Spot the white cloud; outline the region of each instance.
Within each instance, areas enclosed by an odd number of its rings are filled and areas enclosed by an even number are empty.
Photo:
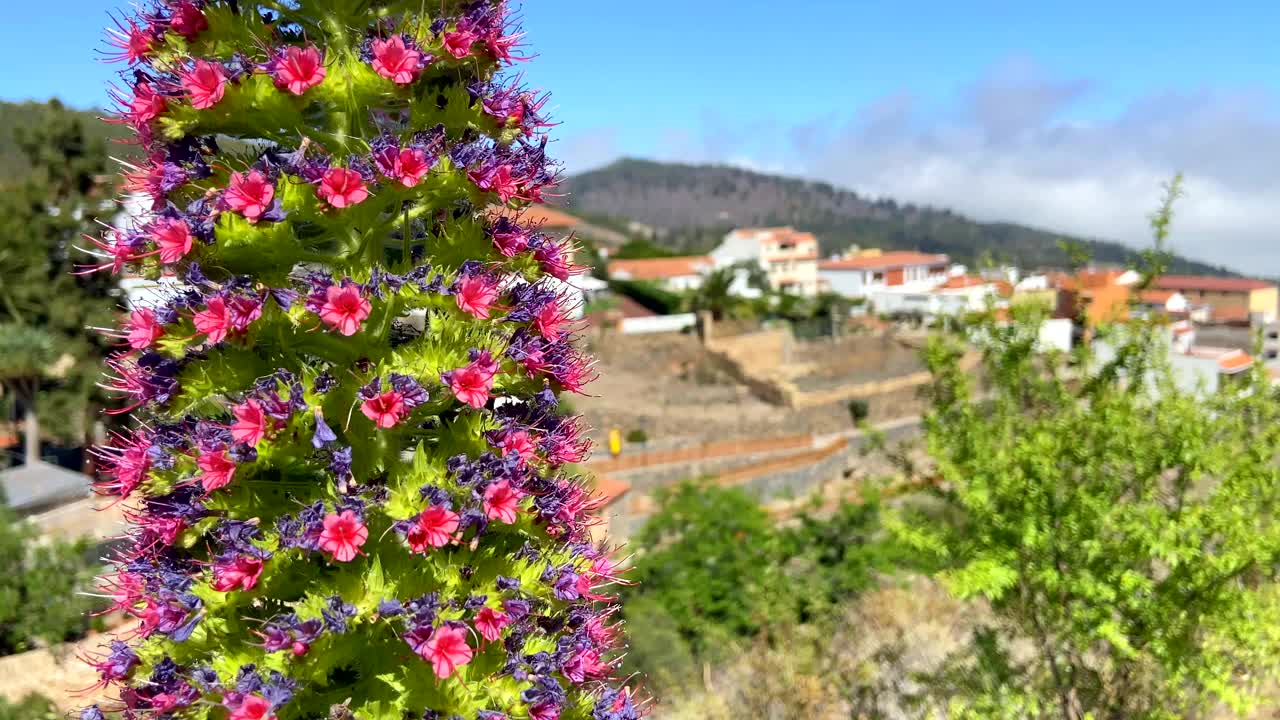
[[[1078,108],[1091,99],[1095,84],[1086,79],[1052,77],[1020,58],[996,68],[961,91],[951,103],[937,110],[938,98],[920,98],[908,92],[895,93],[863,107],[844,119],[833,117],[788,126],[755,117],[737,123],[708,113],[702,127],[660,130],[659,159],[692,162],[726,162],[760,170],[824,180],[871,195],[951,208],[978,219],[1011,221],[1076,235],[1116,240],[1140,247],[1150,242],[1146,218],[1159,199],[1161,183],[1183,170],[1187,196],[1179,203],[1171,241],[1174,249],[1188,256],[1233,267],[1247,273],[1280,275],[1280,175],[1273,162],[1280,145],[1280,119],[1276,112],[1277,98],[1270,90],[1248,89],[1158,93],[1139,98],[1108,115],[1094,112],[1083,122]]]

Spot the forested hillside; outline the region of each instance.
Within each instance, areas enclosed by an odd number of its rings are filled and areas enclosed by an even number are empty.
[[[19,145],[23,137],[33,129],[50,126],[64,118],[76,118],[80,120],[86,142],[91,144],[98,140],[117,140],[127,135],[120,127],[99,120],[101,112],[94,110],[76,110],[67,108],[55,100],[48,102],[0,102],[0,186],[7,186],[30,171],[30,161]],[[105,146],[108,153],[116,157],[132,154],[135,148],[109,141]]]
[[[655,229],[655,241],[672,250],[702,252],[715,245],[728,229],[745,226],[790,225],[817,234],[824,254],[841,251],[851,245],[948,253],[956,261],[974,264],[984,261],[1015,264],[1029,268],[1066,265],[1069,259],[1059,243],[1065,239],[1081,243],[1095,263],[1122,264],[1135,260],[1136,251],[1115,242],[1076,238],[1011,223],[981,223],[944,209],[918,206],[889,199],[873,200],[826,183],[768,175],[733,167],[675,164],[628,159],[570,178],[564,184],[569,212],[635,221]],[[1175,257],[1171,272],[1233,275],[1229,269]]]

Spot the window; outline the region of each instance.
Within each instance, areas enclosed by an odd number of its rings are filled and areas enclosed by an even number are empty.
[[[877,271],[872,274],[872,282],[884,282],[884,273],[881,271]]]

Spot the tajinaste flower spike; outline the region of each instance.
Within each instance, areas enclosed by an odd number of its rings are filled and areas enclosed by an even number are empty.
[[[584,392],[592,361],[573,344],[579,307],[562,282],[575,273],[573,238],[552,237],[522,218],[552,192],[560,170],[545,154],[546,98],[501,75],[522,40],[502,0],[451,0],[388,12],[385,3],[351,3],[337,19],[328,0],[296,0],[270,8],[250,0],[150,0],[137,16],[114,20],[107,56],[124,64],[114,120],[133,129],[142,152],[124,169],[127,191],[141,195],[147,208],[137,222],[89,240],[97,260],[83,271],[174,278],[158,302],[129,309],[109,334],[118,344],[103,382],[135,424],[95,450],[101,474],[97,491],[121,503],[128,526],[100,588],[135,627],[88,658],[113,700],[85,708],[81,720],[269,720],[317,717],[494,720],[633,720],[641,714],[631,694],[613,681],[623,643],[611,588],[624,582],[616,561],[593,540],[601,500],[569,469],[586,458],[590,443],[555,398],[560,391]]]

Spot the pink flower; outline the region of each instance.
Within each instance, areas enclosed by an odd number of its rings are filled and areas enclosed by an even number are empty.
[[[496,520],[505,524],[513,524],[516,520],[521,493],[510,485],[507,480],[502,480],[492,484],[485,489],[483,497],[483,507],[486,517],[491,520]]]
[[[362,413],[376,424],[379,428],[389,428],[395,425],[410,413],[404,402],[402,394],[393,390],[389,390],[364,402],[361,407]]]
[[[587,620],[586,627],[587,635],[593,642],[600,646],[607,647],[613,646],[618,640],[621,632],[619,624],[610,625],[605,623],[608,619],[608,615],[596,615]]]
[[[165,96],[156,91],[152,84],[147,82],[140,82],[135,87],[134,97],[129,101],[125,116],[128,121],[138,125],[143,125],[153,120],[167,110],[167,102]]]
[[[228,300],[229,315],[231,322],[231,331],[236,332],[242,332],[248,328],[250,324],[261,316],[263,305],[261,297],[237,295]]]
[[[476,186],[482,190],[496,193],[501,203],[506,203],[512,198],[519,194],[519,189],[514,177],[511,166],[506,164],[502,164],[490,170],[477,169],[468,172],[468,176]]]
[[[533,317],[533,324],[538,331],[547,341],[554,342],[560,339],[566,333],[569,320],[568,314],[562,309],[558,301],[553,300],[544,304]]]
[[[521,227],[513,223],[501,223],[493,228],[491,234],[495,247],[503,257],[512,257],[526,250],[528,246],[528,237]]]
[[[108,28],[107,43],[120,50],[105,57],[109,62],[126,61],[130,64],[136,63],[143,59],[153,50],[157,38],[149,22],[145,30],[132,20],[126,19],[122,20],[113,18],[116,28]]]
[[[130,349],[139,350],[149,347],[164,334],[163,327],[159,324],[153,311],[147,308],[141,308],[131,312],[127,325],[127,338]]]
[[[342,208],[360,203],[368,197],[369,193],[360,174],[352,169],[335,167],[328,170],[323,177],[317,191],[318,195],[326,202],[336,208]]]
[[[466,641],[466,630],[462,627],[445,625],[435,629],[431,636],[422,647],[422,658],[430,660],[434,674],[441,679],[450,677],[458,668],[470,662],[473,653]]]
[[[208,27],[207,20],[199,7],[189,0],[182,0],[172,7],[172,14],[169,21],[169,28],[189,41]]]
[[[507,431],[502,434],[496,446],[502,451],[504,456],[515,453],[523,460],[527,461],[536,457],[537,449],[528,432],[520,430],[518,431]]]
[[[380,75],[391,80],[397,84],[408,84],[415,80],[424,63],[423,55],[415,48],[407,46],[401,36],[397,35],[385,40],[375,39],[370,43],[373,56],[372,67]]]
[[[467,275],[459,280],[454,291],[455,300],[459,309],[481,319],[488,319],[490,315],[490,310],[499,293],[497,283],[486,275]]]
[[[269,702],[259,695],[251,694],[243,697],[240,703],[230,714],[229,720],[274,720],[275,716],[271,714],[271,707]]]
[[[459,30],[451,32],[445,32],[443,43],[446,51],[455,58],[460,59],[470,54],[472,44],[476,41],[477,37],[475,33],[465,30]]]
[[[493,642],[499,639],[503,628],[510,624],[510,618],[505,612],[492,609],[484,606],[477,614],[474,623],[476,628],[487,642]]]
[[[445,373],[442,377],[458,400],[474,408],[482,408],[488,401],[497,371],[497,364],[485,352],[484,356],[464,367]]]
[[[207,109],[218,103],[224,96],[227,78],[222,64],[200,60],[195,63],[194,67],[181,75],[181,85],[190,97],[192,106],[196,109]]]
[[[227,592],[238,588],[245,591],[252,590],[256,585],[263,570],[263,561],[259,558],[244,556],[238,556],[230,563],[215,565],[214,570],[214,578],[211,584],[212,589],[219,592]]]
[[[530,720],[559,720],[561,713],[561,708],[557,705],[551,702],[545,702],[533,706],[529,710]]]
[[[399,151],[395,165],[395,179],[406,187],[415,187],[431,169],[431,165],[424,151],[414,148],[404,148]]]
[[[172,264],[177,262],[192,250],[193,242],[193,236],[185,220],[165,217],[153,222],[149,229],[149,235],[158,248],[160,260],[165,264]]]
[[[419,515],[407,534],[406,539],[413,553],[425,553],[428,548],[437,548],[442,547],[452,541],[459,525],[459,515],[442,506],[430,506]]]
[[[580,651],[561,665],[561,671],[564,676],[575,683],[581,683],[588,679],[601,679],[608,676],[611,668],[608,664],[602,661],[599,654],[596,650],[588,648]]]
[[[255,399],[248,399],[245,404],[232,406],[232,412],[236,420],[230,428],[233,439],[237,442],[245,443],[251,446],[255,446],[264,438],[267,428],[267,418],[261,402]]]
[[[371,303],[361,295],[360,290],[353,284],[330,286],[326,291],[325,300],[319,312],[321,320],[344,336],[351,336],[360,330],[361,323],[370,315]]]
[[[271,64],[271,73],[278,88],[287,90],[294,95],[301,95],[324,80],[326,72],[320,51],[313,46],[302,47],[290,46],[281,52]]]
[[[559,706],[552,702],[541,702],[536,705],[529,708],[529,720],[559,720]]]
[[[331,555],[335,561],[346,562],[351,560],[359,553],[359,549],[368,539],[368,528],[349,510],[345,510],[340,514],[329,513],[323,520],[323,529],[320,535],[320,548]]]
[[[204,309],[195,313],[193,320],[197,331],[207,335],[207,341],[211,344],[216,344],[223,341],[231,327],[230,310],[225,300],[218,295],[208,300]]]
[[[223,200],[227,206],[251,222],[255,222],[266,212],[275,196],[274,187],[260,171],[254,170],[246,174],[237,172],[232,174],[227,190],[223,194]]]
[[[236,469],[235,461],[230,460],[224,452],[220,452],[201,454],[197,460],[198,467],[201,471],[199,475],[202,486],[207,493],[225,486],[230,483]]]

